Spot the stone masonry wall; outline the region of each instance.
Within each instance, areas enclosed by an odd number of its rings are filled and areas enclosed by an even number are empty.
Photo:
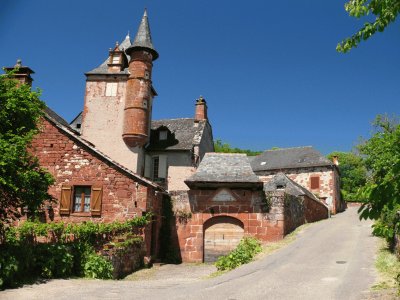
[[[317,201],[308,197],[309,196],[303,196],[304,205],[305,221],[308,223],[314,222],[329,218],[329,211],[328,207]]]
[[[173,193],[172,199],[176,216],[176,229],[182,262],[203,262],[204,238],[204,230],[203,226],[206,221],[214,217],[223,216],[228,216],[233,217],[243,222],[245,235],[253,236],[263,241],[276,241],[282,239],[284,235],[284,216],[283,212],[284,204],[284,193],[273,194],[270,199],[272,204],[270,210],[264,212],[263,191],[256,191],[241,189],[236,190],[222,189],[216,190],[190,190],[189,192]],[[226,190],[236,199],[228,202],[220,201],[213,201],[213,198],[222,190]]]
[[[325,167],[312,167],[308,168],[303,168],[293,169],[279,170],[284,172],[290,179],[301,185],[316,195],[327,204],[333,214],[334,214],[342,210],[339,187],[338,182],[338,175],[336,171],[332,169]],[[257,174],[262,181],[265,182],[269,181],[277,172],[273,170],[271,171],[267,171],[257,172]],[[317,189],[311,189],[311,177],[320,177],[320,187]]]
[[[79,185],[102,187],[101,216],[92,216],[88,213],[76,213],[72,212],[66,216],[59,215],[59,203],[53,204],[53,213],[48,221],[81,222],[91,220],[95,222],[104,222],[121,221],[138,216],[142,216],[143,212],[152,210],[157,217],[154,221],[158,225],[152,228],[158,231],[160,220],[161,194],[157,193],[153,187],[147,186],[124,173],[108,162],[101,159],[78,142],[72,139],[47,120],[43,120],[41,131],[34,139],[32,143],[32,151],[38,158],[41,166],[47,169],[55,177],[55,183],[49,188],[49,192],[56,200],[60,200],[62,185],[68,185],[72,186]],[[151,225],[146,227],[146,243],[150,243]]]
[[[141,162],[143,154],[139,147],[130,148],[124,142],[122,137],[124,122],[124,112],[126,92],[126,82],[127,78],[123,77],[119,77],[115,79],[111,77],[107,79],[103,78],[86,82],[86,90],[81,132],[82,137],[94,144],[98,149],[122,165],[128,168],[134,172],[141,173]],[[117,89],[116,96],[106,96],[106,88],[107,82],[117,82]]]
[[[305,217],[304,212],[305,210],[302,197],[298,197],[288,194],[284,194],[284,233],[285,235],[291,232],[299,226],[305,223]]]

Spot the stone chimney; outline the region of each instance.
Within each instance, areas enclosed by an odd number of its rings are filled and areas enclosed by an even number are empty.
[[[16,65],[13,67],[5,67],[4,70],[7,71],[13,71],[15,68],[15,71],[12,77],[20,82],[20,84],[26,84],[30,86],[32,85],[33,78],[32,80],[31,74],[32,74],[36,73],[28,67],[26,66],[22,66],[22,61],[18,58]]]
[[[332,157],[332,160],[335,165],[338,166],[339,164],[338,156],[336,155]]]
[[[207,107],[206,100],[201,96],[196,100],[195,109],[195,121],[206,120],[207,120]]]

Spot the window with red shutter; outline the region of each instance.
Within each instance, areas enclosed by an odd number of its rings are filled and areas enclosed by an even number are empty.
[[[320,178],[319,176],[315,176],[310,178],[311,182],[311,189],[319,189],[320,187]]]

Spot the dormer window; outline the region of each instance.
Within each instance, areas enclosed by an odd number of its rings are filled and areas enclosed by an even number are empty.
[[[119,64],[120,62],[120,55],[113,55],[112,58],[112,64]]]
[[[167,140],[168,132],[167,130],[163,130],[159,132],[159,140]]]

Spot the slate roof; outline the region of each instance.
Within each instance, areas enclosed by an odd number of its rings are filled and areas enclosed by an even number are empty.
[[[109,57],[106,58],[106,59],[101,65],[86,73],[84,73],[89,75],[100,74],[129,74],[128,68],[126,65],[126,68],[119,72],[115,73],[111,73],[108,71],[108,67]],[[124,50],[131,46],[131,42],[128,34],[118,47],[119,50]],[[127,56],[127,61],[130,61],[130,57],[124,53],[123,55]]]
[[[58,123],[66,127],[70,127],[69,123],[63,118],[60,116],[47,106],[46,106],[44,110],[47,116],[54,120]]]
[[[80,112],[69,124],[69,126],[75,130],[76,131],[80,133],[81,132],[82,116],[82,112]]]
[[[48,106],[45,109],[45,118],[50,122],[60,129],[63,133],[76,142],[82,147],[103,161],[105,161],[109,164],[113,166],[118,170],[128,176],[137,180],[143,184],[149,186],[151,186],[160,191],[166,193],[165,189],[160,186],[152,181],[135,173],[116,162],[100,151],[92,144],[79,136],[77,132],[73,130],[65,120],[52,110]]]
[[[273,170],[287,169],[308,167],[325,166],[334,166],[333,162],[326,158],[319,152],[310,146],[305,146],[303,147],[289,148],[273,150],[268,150],[257,156],[256,156],[251,159],[251,165],[254,172],[260,171]]]
[[[264,191],[274,191],[277,189],[282,188],[286,191],[285,192],[291,195],[298,196],[303,196],[305,195],[314,200],[322,203],[315,195],[305,188],[292,180],[285,175],[285,174],[280,172],[270,179],[268,182],[264,183]]]
[[[234,184],[237,188],[242,185],[251,186],[262,186],[262,183],[252,170],[246,154],[220,153],[206,153],[195,174],[188,178],[185,182],[189,187],[202,185],[204,186],[211,187],[215,184],[221,183],[225,184],[228,183]]]
[[[151,131],[150,142],[146,150],[151,151],[180,150],[192,150],[193,145],[199,145],[208,120],[195,121],[193,118],[180,118],[178,119],[172,119],[156,120],[151,122]],[[167,140],[160,140],[158,133],[163,130],[168,130],[168,136]]]
[[[153,45],[151,35],[149,23],[148,21],[147,10],[145,10],[140,24],[136,35],[134,41],[131,46],[129,46],[126,50],[127,54],[131,53],[134,49],[145,49],[151,52],[153,56],[153,60],[157,59],[159,55],[157,51],[155,49]]]

